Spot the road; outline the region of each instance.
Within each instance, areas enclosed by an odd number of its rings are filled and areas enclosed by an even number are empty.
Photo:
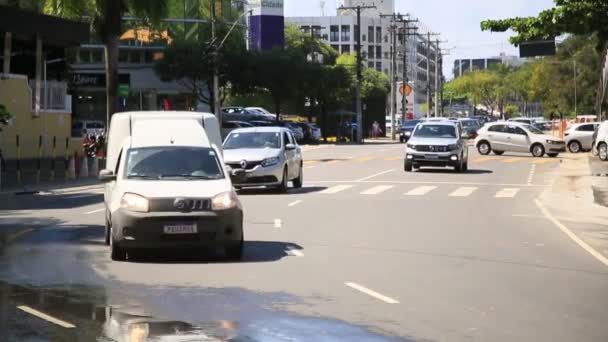
[[[173,342],[180,333],[194,340],[283,341],[608,341],[608,269],[548,220],[535,201],[551,184],[551,171],[560,166],[560,159],[534,159],[526,155],[480,156],[471,149],[470,170],[466,175],[438,169],[404,174],[402,144],[356,146],[319,146],[305,151],[305,188],[282,195],[259,190],[244,191],[240,196],[245,212],[246,251],[243,262],[225,262],[212,251],[195,256],[182,253],[156,255],[127,262],[111,262],[107,246],[103,246],[103,220],[101,187],[67,193],[17,197],[0,205],[0,214],[19,225],[37,228],[5,248],[0,260],[0,340],[107,341],[144,341],[143,335]]]

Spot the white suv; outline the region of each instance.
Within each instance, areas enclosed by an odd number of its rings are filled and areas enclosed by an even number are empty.
[[[550,157],[556,157],[562,152],[566,152],[566,146],[564,141],[558,138],[545,134],[538,129],[530,125],[513,122],[499,122],[486,125],[479,132],[479,136],[475,139],[475,144],[480,154],[486,155],[493,151],[497,155],[501,155],[505,152],[512,152],[531,153],[535,157],[542,157],[546,154]]]

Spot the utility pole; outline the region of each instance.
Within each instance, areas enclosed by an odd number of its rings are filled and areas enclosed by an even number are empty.
[[[426,87],[427,95],[426,93],[427,103],[427,117],[431,118],[431,112],[432,98],[431,94],[430,65],[431,60],[430,56],[431,50],[430,52],[431,46],[431,35],[436,36],[439,34],[429,32],[427,34],[426,48],[427,52],[426,57]]]
[[[393,15],[393,24],[391,25],[392,41],[392,54],[391,58],[392,62],[391,75],[391,134],[391,140],[396,140],[396,123],[397,101],[397,95],[396,97],[397,89],[397,49],[397,33],[395,19]]]
[[[577,90],[578,92],[577,79],[577,63],[575,59],[573,62],[574,82],[574,105],[575,117],[578,117],[578,97]]]
[[[216,0],[211,0],[211,30],[213,49],[212,61],[213,75],[213,107],[214,113],[221,127],[222,123],[222,118],[221,111],[219,107],[219,82],[218,69],[217,65],[218,60],[217,58],[219,50],[216,40],[217,39],[216,26]]]
[[[357,64],[356,68],[357,72],[356,98],[357,120],[358,125],[357,134],[357,142],[361,145],[363,142],[363,120],[362,103],[361,94],[362,72],[361,40],[361,34],[362,30],[361,25],[361,10],[365,9],[369,9],[376,8],[376,6],[367,6],[357,5],[359,6],[346,7],[342,6],[338,9],[343,10],[355,10],[357,15],[357,26],[359,27],[358,34],[356,38],[356,54]]]
[[[408,74],[408,41],[407,36],[416,36],[409,31],[410,29],[415,32],[419,29],[415,26],[410,28],[408,23],[415,23],[419,20],[411,20],[405,19],[402,20],[403,26],[403,72],[402,80],[403,78],[403,84],[402,108],[402,120],[406,120],[407,112],[407,94],[406,90],[409,85]]]
[[[439,117],[439,67],[438,69],[439,63],[439,39],[436,40],[435,62],[435,117]]]

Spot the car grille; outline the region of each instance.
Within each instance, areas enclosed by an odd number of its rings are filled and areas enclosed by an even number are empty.
[[[278,179],[274,176],[263,176],[259,177],[253,177],[247,178],[246,183],[251,184],[260,184],[273,183],[277,183]]]
[[[151,213],[152,212],[174,212],[178,211],[189,212],[202,212],[211,210],[211,199],[196,199],[182,198],[185,202],[185,206],[183,210],[177,209],[175,205],[176,198],[167,198],[165,199],[151,199],[149,203]]]
[[[446,146],[426,145],[417,145],[416,147],[416,151],[425,152],[446,152],[448,151],[448,147]]]
[[[261,165],[262,161],[257,161],[253,162],[247,162],[247,167],[246,165],[245,170],[251,170],[258,166],[259,165]],[[227,163],[227,165],[231,167],[233,169],[242,169],[240,163]]]

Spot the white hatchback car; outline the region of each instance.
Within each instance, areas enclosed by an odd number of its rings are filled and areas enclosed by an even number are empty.
[[[599,123],[580,123],[571,126],[565,133],[565,139],[566,145],[571,153],[578,153],[584,151],[588,151],[592,149],[593,140],[593,136],[595,131],[599,125]]]
[[[475,139],[475,144],[480,154],[486,155],[492,152],[497,155],[501,155],[505,152],[512,152],[531,153],[535,157],[542,157],[546,154],[550,157],[556,157],[562,152],[566,152],[566,146],[564,141],[553,136],[544,134],[542,131],[530,125],[513,122],[498,122],[484,126],[479,132],[479,136]]]

